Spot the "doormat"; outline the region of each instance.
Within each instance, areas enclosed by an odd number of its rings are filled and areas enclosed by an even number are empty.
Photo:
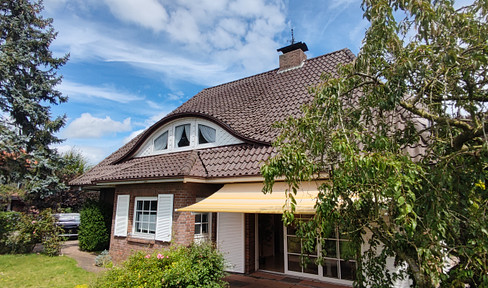
[[[289,277],[286,277],[280,280],[281,281],[289,283],[298,283],[302,281],[302,279],[293,278]]]

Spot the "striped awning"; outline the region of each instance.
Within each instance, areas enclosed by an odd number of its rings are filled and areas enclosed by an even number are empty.
[[[270,195],[262,193],[263,183],[250,183],[226,184],[219,190],[210,196],[199,202],[189,206],[177,210],[179,211],[204,212],[228,212],[251,213],[281,214],[285,210],[290,210],[290,199],[287,199],[286,191],[288,187],[287,183],[278,182],[273,185],[273,191]],[[318,193],[318,188],[321,183],[313,182],[303,183],[295,196],[296,204],[296,208],[295,212],[299,214],[315,214],[314,206],[316,202]]]

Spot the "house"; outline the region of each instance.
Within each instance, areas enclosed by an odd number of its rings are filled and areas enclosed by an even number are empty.
[[[285,188],[284,183],[276,183],[273,194],[265,195],[261,192],[263,179],[260,173],[260,165],[275,152],[271,144],[280,132],[272,124],[292,116],[301,116],[300,106],[313,100],[308,88],[319,83],[323,73],[334,73],[339,64],[353,61],[355,57],[350,50],[344,49],[310,59],[306,57],[307,46],[300,42],[279,49],[279,68],[270,71],[203,90],[108,157],[85,174],[71,182],[71,185],[93,190],[99,190],[103,198],[113,203],[113,220],[110,244],[110,253],[115,261],[121,261],[134,250],[162,248],[172,244],[185,245],[204,239],[215,241],[228,262],[230,271],[244,273],[263,270],[330,281],[351,286],[355,273],[356,262],[340,260],[340,249],[347,246],[347,239],[332,238],[326,239],[331,251],[323,266],[311,264],[303,268],[300,264],[300,242],[292,227],[285,228],[281,221],[281,214],[286,205]],[[319,183],[309,183],[302,187],[297,196],[298,205],[297,210],[303,217],[314,213],[313,207]]]

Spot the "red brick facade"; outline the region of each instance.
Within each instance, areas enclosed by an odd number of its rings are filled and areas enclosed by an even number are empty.
[[[144,250],[148,251],[165,247],[172,245],[189,245],[193,242],[194,236],[194,216],[189,212],[177,212],[176,210],[190,205],[194,203],[196,198],[202,198],[207,197],[219,189],[221,185],[215,185],[188,183],[159,183],[157,184],[144,184],[122,185],[116,187],[115,190],[112,223],[112,227],[110,243],[110,253],[115,263],[117,263],[124,260],[135,251]],[[172,230],[172,242],[166,242],[136,238],[130,236],[133,225],[135,197],[155,197],[159,194],[173,194],[174,198],[173,209],[174,207]],[[117,205],[117,195],[130,195],[128,226],[128,237],[122,237],[114,236],[115,218],[115,213]]]
[[[257,218],[255,214],[245,214],[245,269],[245,273],[249,274],[257,270],[255,266],[256,259],[255,255],[256,241],[255,243],[256,237],[256,233],[255,227]]]
[[[279,57],[280,71],[298,67],[307,59],[306,55],[302,50],[298,49],[281,55]]]

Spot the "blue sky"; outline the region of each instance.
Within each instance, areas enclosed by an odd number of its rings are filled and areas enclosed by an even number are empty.
[[[67,123],[58,135],[66,140],[56,148],[62,152],[74,148],[82,153],[91,164],[96,164],[136,135],[190,98],[204,88],[220,84],[277,68],[279,54],[276,49],[288,45],[291,38],[290,29],[294,28],[295,39],[306,43],[310,49],[307,53],[309,58],[335,51],[347,47],[357,54],[368,23],[362,17],[360,1],[352,0],[200,0],[44,0],[44,16],[54,18],[54,28],[59,33],[51,48],[57,57],[70,52],[70,61],[59,71],[63,76],[63,83],[57,88],[70,98],[68,102],[52,108],[53,116],[67,114]]]

